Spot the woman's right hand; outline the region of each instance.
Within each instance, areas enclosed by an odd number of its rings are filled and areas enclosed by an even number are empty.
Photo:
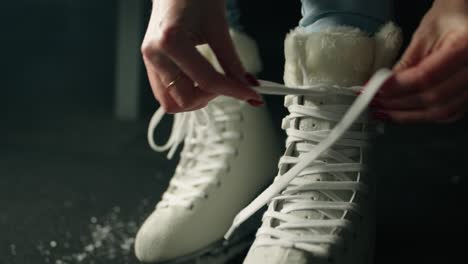
[[[257,106],[262,104],[262,99],[250,86],[257,85],[256,79],[245,71],[236,53],[230,36],[227,22],[225,16],[225,2],[221,0],[154,0],[152,14],[142,46],[142,53],[149,80],[154,94],[166,112],[172,113],[195,110],[204,107],[211,100],[219,95],[231,96]],[[224,75],[216,71],[213,67],[197,50],[194,46],[205,43],[209,43],[225,73]]]

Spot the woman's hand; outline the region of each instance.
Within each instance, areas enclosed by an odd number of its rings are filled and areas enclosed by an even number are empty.
[[[396,73],[394,79],[385,86],[373,102],[375,109],[374,116],[379,119],[395,121],[400,123],[419,122],[450,122],[461,118],[468,109],[468,0],[436,0],[421,22],[419,27],[413,36],[412,41],[399,62],[394,69]]]
[[[235,51],[229,34],[227,22],[225,16],[225,2],[221,0],[154,0],[152,14],[142,46],[142,52],[149,80],[154,94],[166,112],[173,113],[198,109],[203,107],[212,99],[219,95],[226,95],[247,101],[253,105],[261,105],[261,97],[248,86],[255,85],[256,80],[250,74],[246,73]],[[207,60],[200,55],[194,46],[208,43],[216,55],[226,75],[218,73]]]

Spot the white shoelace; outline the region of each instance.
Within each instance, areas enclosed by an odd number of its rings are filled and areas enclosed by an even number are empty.
[[[347,132],[353,124],[363,122],[361,115],[380,88],[392,74],[390,70],[382,69],[373,76],[364,88],[361,94],[346,111],[347,106],[337,106],[333,109],[326,110],[295,104],[288,105],[290,113],[286,120],[308,117],[317,118],[333,121],[339,121],[332,130],[310,131],[302,131],[292,128],[287,128],[288,140],[288,147],[294,145],[299,153],[299,157],[283,156],[280,161],[280,167],[287,165],[292,167],[282,175],[278,175],[270,186],[236,216],[231,227],[224,237],[228,239],[238,227],[262,207],[269,203],[273,203],[264,216],[279,220],[280,224],[274,228],[262,226],[256,235],[265,235],[256,245],[282,245],[288,247],[294,247],[313,252],[319,252],[323,249],[317,244],[326,243],[333,243],[339,239],[337,235],[321,234],[317,232],[299,236],[287,231],[292,229],[335,228],[344,228],[348,225],[347,221],[341,217],[334,217],[329,215],[325,218],[315,219],[305,219],[288,213],[293,211],[304,210],[316,210],[324,214],[329,210],[355,211],[359,210],[353,202],[343,201],[338,197],[334,196],[332,191],[365,191],[365,186],[357,180],[349,179],[344,172],[358,172],[362,170],[361,165],[347,156],[351,155],[329,149],[335,145],[354,147],[360,147],[366,135],[362,132]],[[315,96],[322,97],[328,94],[352,95],[363,87],[343,87],[320,85],[309,87],[291,88],[280,84],[262,81],[260,86],[255,88],[258,92],[268,94]],[[301,179],[301,176],[310,175],[315,173],[328,173],[340,180],[334,181],[308,181]],[[317,201],[311,200],[311,192],[319,192],[328,196],[330,201]],[[329,164],[316,160],[320,155],[331,158],[339,162]],[[281,210],[274,210],[276,203],[284,202]],[[303,143],[304,141],[317,143]],[[291,202],[286,205],[285,201]]]
[[[181,159],[169,187],[158,206],[165,207],[172,205],[191,207],[193,199],[199,197],[201,198],[207,195],[204,191],[206,185],[214,183],[219,184],[219,182],[216,178],[218,171],[227,170],[226,157],[237,153],[236,147],[225,142],[241,138],[241,132],[230,129],[225,125],[229,122],[242,120],[241,113],[242,103],[227,99],[217,99],[206,107],[197,111],[178,113],[174,115],[174,121],[171,133],[166,143],[162,145],[157,145],[154,140],[154,134],[155,130],[165,114],[164,110],[160,107],[154,114],[150,122],[147,135],[149,144],[153,150],[160,152],[169,150],[168,159],[172,158],[180,144],[184,141],[185,143],[184,149],[181,154]]]

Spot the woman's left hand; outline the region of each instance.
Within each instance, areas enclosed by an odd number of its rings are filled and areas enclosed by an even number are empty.
[[[413,36],[412,41],[399,62],[394,68],[395,74],[393,79],[385,85],[372,104],[374,108],[374,117],[385,121],[393,121],[399,123],[406,123],[427,122],[444,123],[456,121],[464,115],[468,109],[468,0],[436,0],[421,22],[419,27]]]

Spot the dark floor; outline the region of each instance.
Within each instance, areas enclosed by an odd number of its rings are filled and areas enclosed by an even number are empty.
[[[149,111],[136,122],[117,122],[112,113],[113,106],[115,37],[115,14],[116,6],[114,1],[43,1],[21,0],[2,5],[0,20],[5,38],[1,42],[2,59],[0,65],[2,71],[0,103],[0,264],[83,263],[136,263],[132,250],[133,238],[138,227],[149,213],[165,188],[175,162],[167,162],[163,155],[156,154],[147,147],[145,137]],[[153,109],[157,106],[153,103],[146,108]]]
[[[135,263],[132,251],[133,238],[138,227],[151,210],[165,186],[173,163],[165,161],[162,155],[155,154],[146,148],[145,135],[146,122],[123,123],[114,120],[108,116],[96,114],[91,116],[67,113],[67,118],[58,118],[48,121],[33,122],[26,126],[9,124],[9,131],[0,142],[0,209],[0,263],[71,263]]]

